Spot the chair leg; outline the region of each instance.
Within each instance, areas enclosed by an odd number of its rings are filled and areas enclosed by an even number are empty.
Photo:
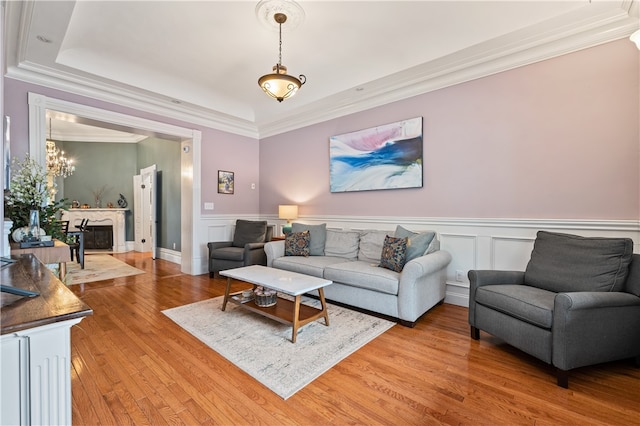
[[[569,378],[569,372],[570,371],[566,370],[557,369],[557,385],[560,387],[567,389],[569,388],[568,384]]]
[[[209,278],[214,278],[215,273],[214,271],[210,271],[209,274]]]
[[[473,326],[471,326],[471,331],[470,329],[471,337],[474,340],[479,340],[480,336],[480,330],[477,328]]]

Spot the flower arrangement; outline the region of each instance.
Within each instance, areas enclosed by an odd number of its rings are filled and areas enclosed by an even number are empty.
[[[103,186],[94,189],[90,189],[94,197],[95,202],[95,206],[96,208],[100,208],[101,206],[102,200],[105,194],[105,193],[109,192],[111,188],[110,187],[106,185],[101,185]]]
[[[53,186],[48,185],[46,172],[41,165],[27,155],[24,160],[12,159],[11,169],[13,173],[10,182],[10,189],[5,191],[4,195],[5,209],[5,215],[13,222],[12,231],[29,225],[29,217],[32,210],[39,210],[40,226],[46,233],[54,238],[62,239],[65,237],[61,229],[61,223],[58,219],[60,210],[67,210],[69,205],[66,199],[55,202],[50,202],[51,190],[56,188],[54,183]]]

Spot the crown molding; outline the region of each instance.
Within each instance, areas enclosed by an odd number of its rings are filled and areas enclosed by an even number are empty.
[[[264,138],[398,101],[444,88],[581,50],[627,37],[638,28],[638,18],[633,16],[630,3],[624,0],[619,7],[612,8],[610,4],[598,4],[600,11],[595,15],[581,11],[565,15],[471,47],[438,59],[360,86],[363,90],[358,92],[354,89],[343,92],[297,110],[285,118],[267,123],[258,123],[259,137]]]
[[[627,37],[638,28],[637,2],[624,1],[592,3],[587,11],[582,9],[471,47],[447,56],[359,86],[361,92],[354,88],[302,107],[273,121],[257,123],[194,105],[173,103],[171,99],[146,91],[85,75],[78,75],[30,63],[24,60],[26,41],[24,32],[30,18],[31,2],[25,2],[20,11],[20,26],[8,18],[8,38],[15,38],[14,51],[7,51],[7,77],[131,108],[152,114],[252,138],[261,139],[380,106],[551,58]]]

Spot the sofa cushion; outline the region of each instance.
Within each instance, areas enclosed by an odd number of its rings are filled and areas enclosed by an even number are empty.
[[[306,257],[309,256],[309,251],[310,235],[308,230],[303,232],[292,232],[286,235],[285,240],[285,256],[302,256]]]
[[[309,231],[310,235],[310,243],[309,250],[311,256],[320,256],[324,255],[326,236],[326,224],[314,225],[310,225],[298,223],[292,223],[292,232],[298,232]]]
[[[358,260],[364,261],[377,264],[379,263],[385,238],[391,232],[372,230],[364,230],[360,232],[360,242],[358,256]]]
[[[243,247],[249,243],[259,243],[265,241],[267,230],[267,221],[256,221],[242,220],[238,219],[236,222],[233,241],[232,245],[236,247]]]
[[[384,240],[382,252],[379,265],[377,266],[397,272],[401,272],[405,264],[407,244],[407,238],[392,237],[387,235]]]
[[[407,237],[408,238],[407,245],[406,262],[416,258],[425,254],[435,236],[435,231],[428,231],[419,233],[413,232],[399,225],[398,225],[393,236],[402,238]]]
[[[400,273],[378,267],[376,261],[375,265],[365,261],[355,261],[351,262],[344,262],[328,265],[325,269],[324,274],[324,278],[335,282],[394,295],[398,294],[398,285],[400,277]]]
[[[312,256],[306,257],[292,256],[275,258],[271,266],[276,268],[304,274],[321,278],[324,278],[324,271],[326,267],[333,264],[346,262],[345,258],[328,256]]]
[[[557,293],[550,291],[524,285],[518,285],[503,284],[499,285],[488,285],[479,287],[476,291],[475,301],[480,304],[501,312],[510,316],[527,322],[543,328],[550,329],[553,322],[553,316],[554,300]]]
[[[331,256],[340,257],[351,260],[357,260],[360,237],[360,233],[355,231],[348,231],[327,229],[325,247],[324,251],[326,256]]]
[[[575,235],[539,231],[536,238],[530,260],[525,271],[525,284],[555,292],[600,291],[619,291],[623,289],[632,255],[633,243],[631,239],[624,238],[583,237]]]
[[[225,260],[240,261],[244,261],[244,248],[240,247],[222,247],[214,250],[213,253],[215,253],[215,259]]]

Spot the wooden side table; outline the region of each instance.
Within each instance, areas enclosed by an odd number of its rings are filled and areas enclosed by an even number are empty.
[[[50,247],[34,247],[21,249],[18,243],[12,242],[10,243],[12,255],[16,255],[32,253],[42,264],[59,263],[60,279],[64,280],[66,273],[66,262],[71,261],[71,255],[69,246],[61,241],[57,240],[54,240],[54,246]]]

